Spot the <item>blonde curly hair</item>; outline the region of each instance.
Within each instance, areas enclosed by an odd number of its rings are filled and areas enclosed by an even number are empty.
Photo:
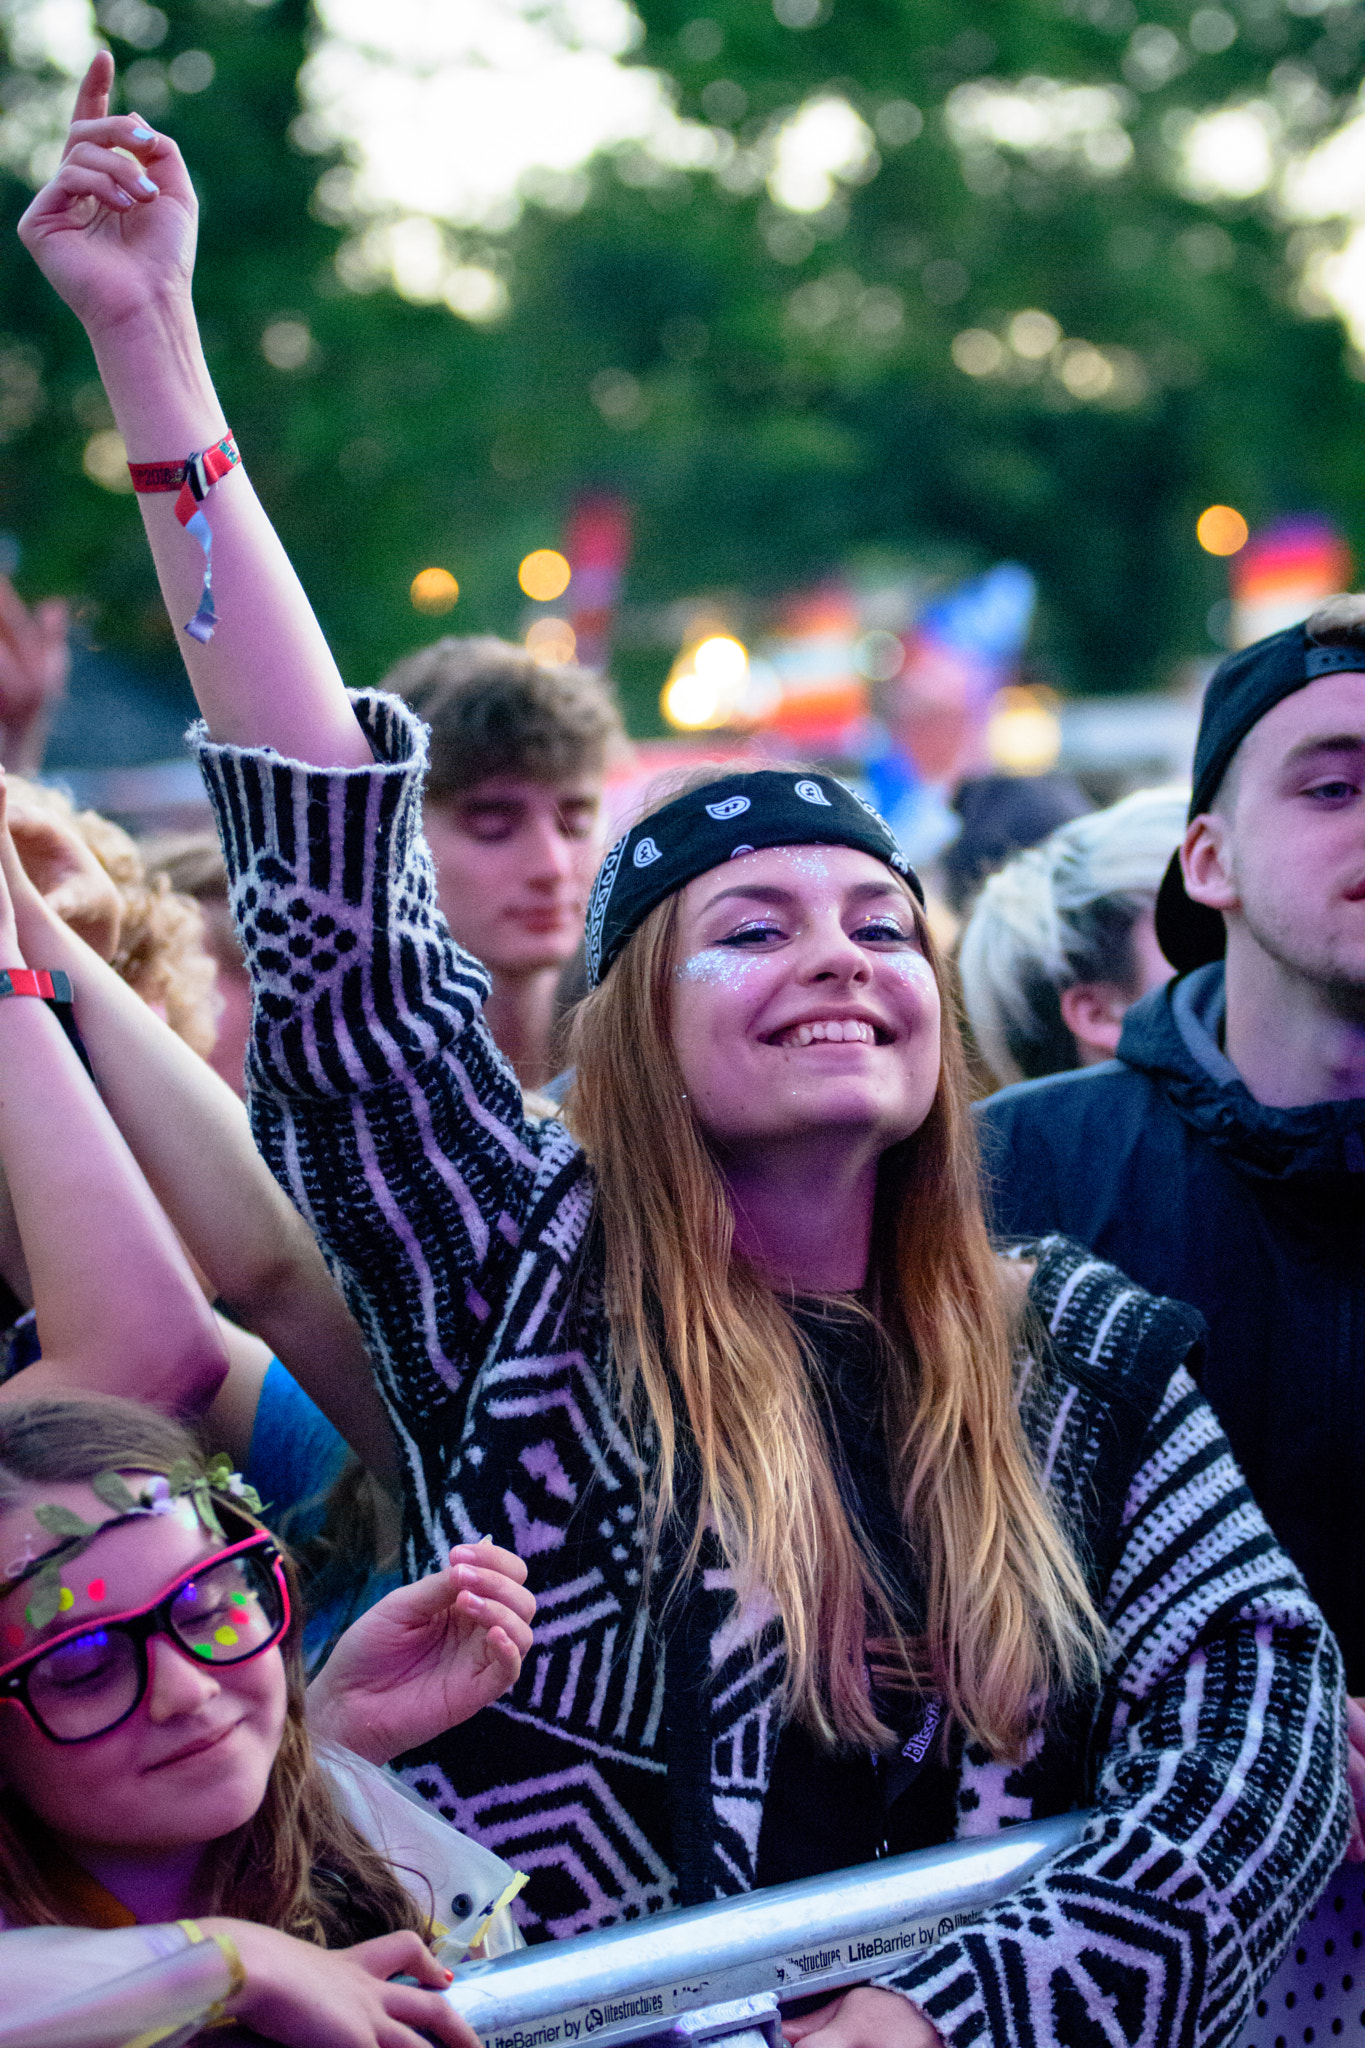
[[[136,842],[115,823],[92,809],[78,810],[67,792],[11,774],[6,779],[10,791],[31,807],[44,810],[73,827],[115,885],[123,902],[118,942],[110,964],[135,991],[194,1051],[207,1058],[217,1036],[216,966],[205,944],[203,914],[194,899],[171,888],[164,874],[149,874]]]

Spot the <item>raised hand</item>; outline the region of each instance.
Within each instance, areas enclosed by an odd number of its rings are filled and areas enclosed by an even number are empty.
[[[0,756],[14,772],[35,772],[41,765],[49,713],[65,692],[70,666],[67,605],[60,599],[49,599],[30,608],[20,599],[8,577],[0,573]]]
[[[108,962],[118,949],[125,906],[121,892],[70,819],[30,799],[19,789],[10,789],[6,813],[7,831],[0,830],[0,864],[8,876],[20,928],[21,942],[34,949],[38,904],[63,922]],[[23,875],[15,874],[16,861]]]
[[[536,1601],[524,1585],[525,1565],[514,1554],[486,1542],[455,1549],[448,1569],[391,1592],[347,1629],[309,1689],[308,1718],[313,1731],[380,1765],[471,1717],[514,1684],[529,1646]]]
[[[118,431],[132,462],[179,464],[221,440],[229,426],[213,386],[195,323],[191,287],[198,218],[193,188],[177,147],[134,115],[108,115],[113,61],[101,52],[82,81],[61,167],[24,213],[19,232],[26,248],[86,328]],[[214,738],[236,744],[269,744],[288,757],[324,767],[369,767],[374,754],[355,717],[325,639],[241,464],[220,482],[206,511],[214,537],[214,590],[222,626],[210,646],[179,632],[200,601],[204,557],[177,520],[173,491],[138,495],[165,601],[200,705]]]
[[[196,239],[197,207],[194,192],[177,147],[136,115],[109,116],[108,104],[114,73],[113,58],[105,50],[96,54],[80,86],[61,166],[28,207],[19,224],[20,237],[51,283],[94,337],[147,310],[151,301],[189,300]]]

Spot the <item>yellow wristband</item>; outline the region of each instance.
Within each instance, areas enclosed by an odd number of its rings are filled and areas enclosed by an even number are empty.
[[[217,1946],[227,1965],[229,1973],[229,1988],[206,2015],[208,2024],[215,2024],[223,2020],[225,2003],[246,1988],[247,1974],[235,1942],[226,1934],[216,1930],[208,1937],[193,1919],[183,1918],[174,1923],[186,1933],[191,1945],[201,1945],[207,1938]]]

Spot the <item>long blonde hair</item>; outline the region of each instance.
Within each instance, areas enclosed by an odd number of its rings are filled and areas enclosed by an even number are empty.
[[[684,1497],[683,1460],[694,1464],[697,1505],[682,1570],[694,1567],[706,1526],[714,1526],[741,1600],[766,1597],[782,1622],[786,1646],[785,1708],[827,1745],[885,1746],[891,1738],[868,1695],[867,1657],[905,1684],[936,1689],[965,1731],[997,1756],[1017,1756],[1048,1703],[1098,1673],[1102,1628],[1078,1561],[1045,1496],[1017,1411],[1014,1364],[1018,1328],[983,1220],[963,1055],[932,940],[917,911],[921,940],[945,1000],[940,1082],[925,1124],[881,1158],[866,1306],[883,1336],[885,1438],[908,1543],[923,1575],[925,1634],[906,1641],[881,1572],[840,1498],[817,1380],[788,1307],[733,1248],[733,1217],[723,1177],[687,1100],[670,1033],[679,908],[676,894],[649,914],[574,1018],[576,1081],[568,1113],[594,1167],[605,1252],[606,1298],[624,1412],[643,1452],[650,1531],[655,1550]]]

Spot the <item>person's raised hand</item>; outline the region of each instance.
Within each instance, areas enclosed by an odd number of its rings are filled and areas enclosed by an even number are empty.
[[[113,57],[105,50],[95,56],[81,84],[61,164],[28,207],[19,224],[19,236],[52,285],[93,336],[112,329],[160,301],[189,300],[195,250],[197,209],[193,188],[177,147],[135,114],[112,116],[107,111],[114,73]]]
[[[524,1585],[525,1565],[512,1553],[486,1542],[455,1548],[448,1568],[388,1594],[347,1629],[308,1690],[308,1717],[312,1731],[380,1764],[468,1719],[514,1684],[529,1646],[536,1601]]]
[[[448,1986],[452,1974],[435,1960],[415,1932],[399,1932],[331,1952],[254,1922],[207,1918],[197,1923],[206,1934],[222,1933],[234,1943],[246,1974],[245,1987],[226,2001],[225,2012],[265,2038],[289,2048],[423,2048],[432,2041],[446,2048],[480,2048],[476,2035],[445,2000],[433,1995]],[[417,1986],[386,1981],[401,1974],[417,1978]]]
[[[41,764],[48,714],[65,693],[70,667],[68,608],[62,599],[48,599],[31,607],[25,606],[8,577],[0,573],[0,756],[8,768],[19,773],[34,772]]]
[[[799,2018],[783,2018],[782,2032],[788,2044],[805,2043],[807,2048],[943,2048],[942,2038],[919,2008],[902,1996],[873,1986],[857,1986]]]
[[[0,868],[5,872],[19,924],[21,941],[31,952],[40,948],[42,915],[59,918],[106,961],[112,960],[118,946],[124,911],[123,896],[71,820],[25,798],[22,791],[10,790],[0,833]]]

